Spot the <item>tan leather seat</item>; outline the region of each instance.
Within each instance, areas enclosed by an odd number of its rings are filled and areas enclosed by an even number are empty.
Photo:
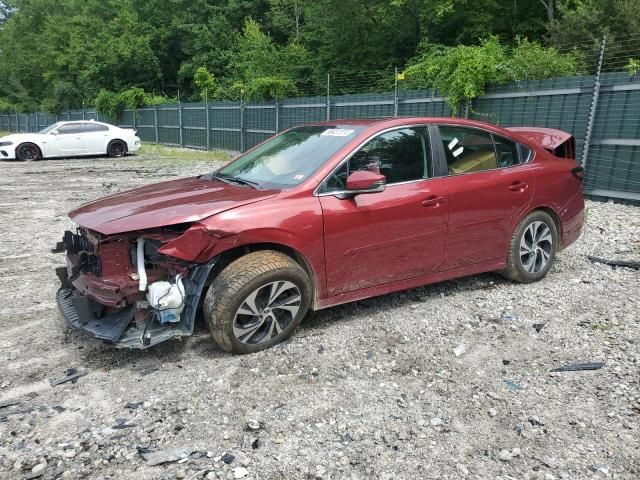
[[[479,150],[468,154],[457,160],[449,166],[450,172],[454,174],[460,174],[497,168],[496,156],[494,151],[490,150]]]

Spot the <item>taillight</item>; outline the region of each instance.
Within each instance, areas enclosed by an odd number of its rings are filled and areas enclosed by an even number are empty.
[[[585,171],[584,173],[584,169],[582,166],[578,166],[572,169],[572,174],[578,179],[582,181],[584,179]]]

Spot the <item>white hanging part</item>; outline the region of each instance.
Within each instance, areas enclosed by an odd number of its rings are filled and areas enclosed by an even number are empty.
[[[183,283],[181,279],[181,275],[176,275],[174,284],[164,281],[154,282],[149,287],[147,297],[149,304],[158,311],[160,323],[174,323],[180,321],[180,315],[184,309],[185,295],[185,291]]]
[[[144,238],[139,238],[137,242],[137,268],[139,279],[139,291],[145,291],[147,287],[147,276],[144,263],[144,248],[145,242]]]

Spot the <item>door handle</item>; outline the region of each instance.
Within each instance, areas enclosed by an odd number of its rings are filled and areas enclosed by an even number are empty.
[[[512,191],[519,192],[523,192],[528,188],[528,184],[518,181],[516,181],[507,188]]]
[[[421,201],[422,206],[427,207],[437,207],[441,204],[445,203],[447,198],[443,197],[439,197],[435,195],[432,195]]]

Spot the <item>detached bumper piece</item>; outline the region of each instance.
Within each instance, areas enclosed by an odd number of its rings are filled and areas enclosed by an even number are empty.
[[[113,343],[118,342],[122,337],[125,331],[129,326],[134,318],[135,313],[133,306],[129,306],[115,313],[101,316],[102,306],[81,294],[71,286],[63,287],[58,291],[57,298],[58,306],[62,314],[69,323],[75,328],[81,330],[94,336],[98,339]]]

